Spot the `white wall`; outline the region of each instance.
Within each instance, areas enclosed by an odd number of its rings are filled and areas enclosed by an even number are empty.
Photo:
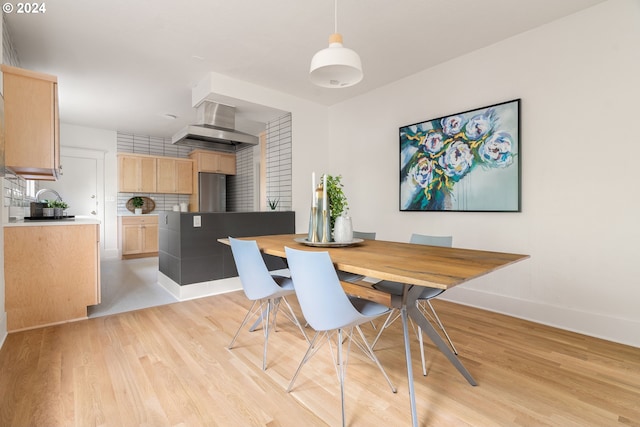
[[[98,129],[61,123],[60,131],[61,147],[66,148],[82,148],[103,151],[105,156],[104,173],[104,200],[100,200],[98,206],[104,209],[104,222],[101,226],[104,238],[104,246],[101,254],[102,258],[118,257],[117,228],[117,131]]]
[[[356,230],[375,230],[379,239],[407,241],[412,232],[454,235],[454,246],[529,254],[531,259],[455,288],[445,294],[449,299],[640,347],[640,263],[637,259],[640,228],[637,221],[640,204],[637,176],[640,142],[637,135],[640,64],[640,3],[636,0],[611,0],[587,10],[456,59],[331,108],[329,119],[330,174],[342,174]],[[516,98],[521,98],[522,213],[476,213],[398,212],[398,127],[405,125]]]

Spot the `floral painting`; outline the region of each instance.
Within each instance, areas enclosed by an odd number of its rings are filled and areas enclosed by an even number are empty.
[[[520,211],[519,99],[405,126],[400,128],[400,210],[411,211]]]

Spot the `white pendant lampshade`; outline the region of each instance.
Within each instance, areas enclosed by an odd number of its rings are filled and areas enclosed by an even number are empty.
[[[359,55],[353,50],[343,47],[342,42],[342,36],[337,33],[330,35],[329,42],[329,47],[318,52],[313,56],[310,67],[310,78],[313,83],[319,86],[329,88],[342,88],[352,86],[360,82],[363,78],[363,74],[361,62]]]
[[[343,46],[342,36],[338,33],[337,26],[337,0],[335,0],[334,5],[335,18],[334,25],[334,32],[329,39],[329,47],[318,52],[312,57],[310,68],[310,80],[315,84],[322,87],[331,88],[342,88],[352,86],[360,82],[363,78],[362,64],[359,55],[354,51]]]

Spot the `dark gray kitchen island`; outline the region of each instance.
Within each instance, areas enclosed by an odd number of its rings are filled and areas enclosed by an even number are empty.
[[[238,276],[230,247],[218,242],[219,238],[252,236],[291,233],[295,233],[295,212],[290,211],[246,212],[231,212],[205,213],[164,211],[159,213],[159,272],[181,287],[194,284]],[[287,267],[282,259],[266,255],[264,257],[270,271]]]

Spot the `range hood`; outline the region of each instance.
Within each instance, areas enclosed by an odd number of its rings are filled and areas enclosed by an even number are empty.
[[[172,139],[172,144],[182,145],[212,150],[233,152],[251,146],[256,146],[259,142],[259,138],[253,135],[235,130],[235,107],[217,103],[209,100],[205,100],[196,107],[197,115],[197,124],[190,125],[175,134]]]

